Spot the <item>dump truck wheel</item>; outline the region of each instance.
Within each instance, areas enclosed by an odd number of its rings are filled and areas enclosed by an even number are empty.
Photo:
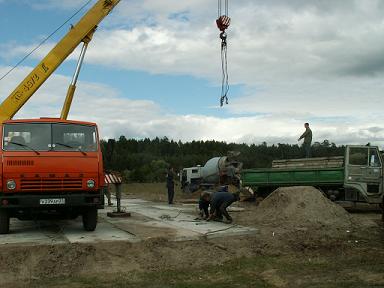
[[[82,215],[83,225],[84,230],[89,231],[93,231],[96,229],[97,223],[97,208],[93,207],[89,208],[87,208],[83,213]]]
[[[7,234],[9,233],[10,219],[8,211],[3,209],[0,209],[0,234]]]

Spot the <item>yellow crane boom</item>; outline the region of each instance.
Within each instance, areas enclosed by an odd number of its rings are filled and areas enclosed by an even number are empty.
[[[56,45],[32,71],[0,105],[0,122],[11,119],[59,66],[73,51],[81,42],[88,43],[98,25],[112,10],[121,0],[99,0],[61,40]]]

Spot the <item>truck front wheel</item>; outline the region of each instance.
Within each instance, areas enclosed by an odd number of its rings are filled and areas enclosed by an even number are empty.
[[[82,213],[82,217],[84,230],[89,231],[93,231],[96,229],[97,223],[97,208],[95,207],[91,207],[89,208],[88,208]]]
[[[0,209],[0,234],[7,234],[9,233],[10,219],[8,211],[4,209]]]

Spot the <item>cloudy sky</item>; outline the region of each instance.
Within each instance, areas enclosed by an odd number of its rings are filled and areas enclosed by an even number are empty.
[[[122,0],[113,12],[100,24],[88,51],[69,118],[98,122],[103,138],[124,136],[136,138],[164,136],[177,140],[210,139],[251,143],[296,143],[298,137],[303,131],[303,122],[310,122],[314,133],[314,141],[329,140],[338,144],[374,144],[384,146],[384,115],[382,111],[384,84],[384,0],[289,0],[229,0],[232,25],[228,32],[229,49],[228,54],[230,83],[229,105],[219,108],[221,74],[219,33],[214,22],[217,16],[217,0]],[[0,75],[2,75],[86,2],[77,0],[0,0]],[[15,118],[49,116],[58,117],[80,51],[76,51],[42,87],[15,117]],[[26,75],[66,32],[69,27],[65,26],[15,71],[0,82],[0,99],[5,99]]]

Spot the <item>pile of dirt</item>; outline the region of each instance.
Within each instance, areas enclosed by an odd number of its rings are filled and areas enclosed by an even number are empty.
[[[350,215],[340,206],[334,203],[327,198],[318,190],[312,187],[305,187],[286,187],[277,189],[261,202],[256,211],[257,221],[260,223],[264,223],[275,226],[283,226],[288,228],[295,227],[319,228],[334,229],[345,229],[352,226]]]

